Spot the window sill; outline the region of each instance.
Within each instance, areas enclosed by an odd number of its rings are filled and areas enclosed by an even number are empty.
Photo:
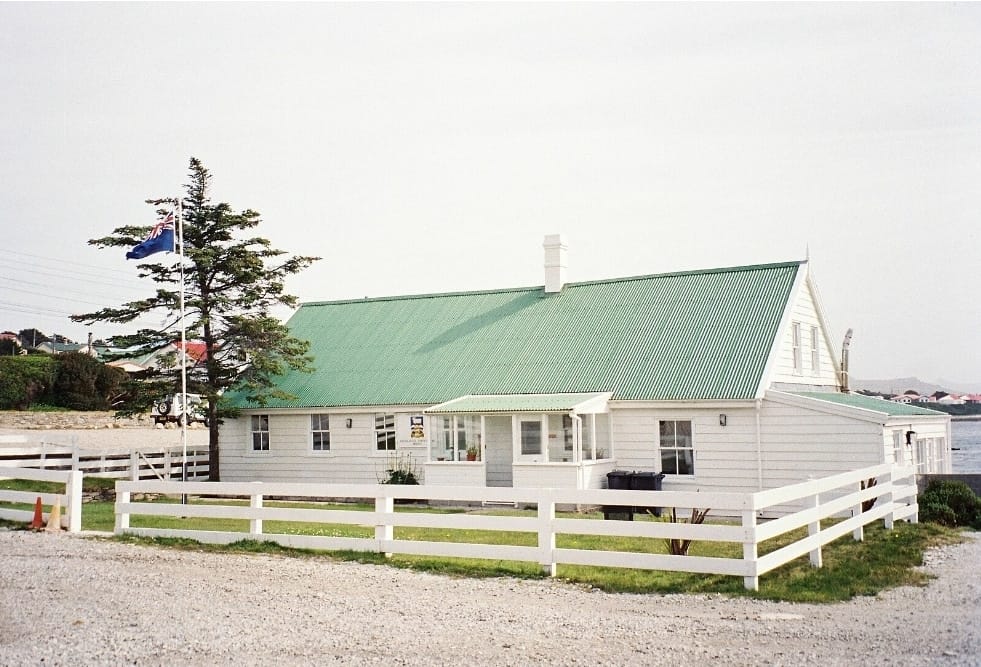
[[[424,463],[435,465],[472,465],[483,464],[484,462],[479,460],[475,461],[470,461],[462,460],[464,461],[442,460],[429,460]]]

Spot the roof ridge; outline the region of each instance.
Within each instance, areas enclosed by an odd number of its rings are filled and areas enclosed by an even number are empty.
[[[677,271],[672,272],[590,280],[566,283],[564,288],[606,284],[691,275],[706,275],[716,273],[732,273],[766,269],[784,268],[806,264],[809,260],[794,260],[790,261],[739,266]],[[384,296],[355,299],[325,300],[300,303],[298,307],[335,305],[420,299],[443,297],[533,292],[544,290],[544,284],[535,286],[489,289]]]

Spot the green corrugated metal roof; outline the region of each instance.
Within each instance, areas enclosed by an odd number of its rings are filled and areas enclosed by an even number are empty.
[[[847,394],[835,392],[796,392],[797,395],[833,403],[881,413],[890,416],[945,416],[945,413],[909,404],[898,403],[888,400],[875,398],[859,394]]]
[[[293,401],[271,400],[268,407],[436,404],[468,394],[508,394],[612,392],[615,400],[746,399],[755,395],[800,263],[788,263],[666,274],[567,284],[560,294],[545,295],[542,287],[312,303],[303,304],[287,323],[292,335],[310,341],[315,373],[290,372],[279,380],[278,387],[298,397]]]
[[[458,398],[433,407],[425,412],[435,414],[444,413],[461,414],[465,413],[524,412],[568,412],[585,403],[604,396],[600,391],[592,393],[524,394],[486,395],[470,395]]]

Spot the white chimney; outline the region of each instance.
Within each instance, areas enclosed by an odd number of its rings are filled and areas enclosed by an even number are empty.
[[[565,282],[565,273],[567,265],[566,246],[561,234],[545,235],[543,246],[545,250],[544,264],[545,272],[545,294],[561,292]]]

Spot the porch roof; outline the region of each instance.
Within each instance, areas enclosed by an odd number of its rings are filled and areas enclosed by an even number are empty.
[[[594,392],[590,393],[511,394],[477,395],[465,395],[426,409],[424,412],[429,414],[496,413],[528,413],[561,412],[594,413],[607,411],[607,403],[611,396],[611,392]]]

